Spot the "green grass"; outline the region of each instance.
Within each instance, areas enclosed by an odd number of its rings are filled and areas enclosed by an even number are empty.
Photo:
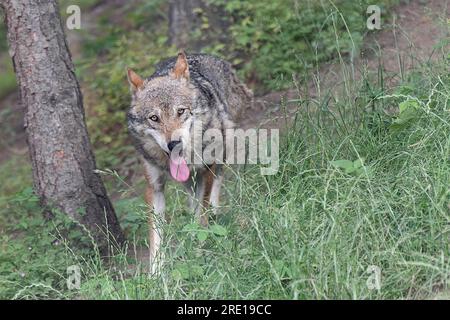
[[[185,207],[183,191],[171,184],[168,193],[168,213],[173,223],[164,226],[164,243],[165,261],[160,276],[150,278],[144,273],[137,273],[132,255],[119,254],[109,263],[100,261],[86,239],[81,241],[82,231],[75,232],[66,244],[61,239],[60,227],[74,226],[72,222],[50,224],[36,217],[36,200],[27,190],[9,198],[8,204],[11,212],[4,237],[8,246],[2,246],[0,278],[2,298],[33,298],[160,299],[259,299],[263,298],[308,299],[405,299],[430,297],[447,288],[450,271],[449,249],[450,193],[448,186],[450,175],[450,150],[449,127],[450,77],[445,71],[449,61],[411,73],[406,82],[388,92],[374,84],[355,83],[351,94],[359,97],[352,104],[327,106],[324,101],[302,100],[295,121],[282,139],[280,154],[280,170],[276,176],[260,176],[258,167],[230,168],[224,192],[224,207],[208,229],[199,228]],[[146,209],[140,197],[129,197],[140,188],[122,187],[127,196],[115,203],[130,240],[129,253],[134,245],[145,245]],[[66,267],[77,263],[82,269],[82,285],[80,291],[68,291],[65,286]],[[367,271],[372,265],[381,269],[381,290],[369,290],[366,283],[371,274]],[[383,110],[399,106],[402,111],[387,115]],[[50,246],[57,239],[65,245]],[[31,276],[22,277],[24,268]],[[321,109],[314,108],[314,103],[321,105]],[[369,103],[372,107],[369,111],[365,108]],[[26,251],[29,244],[33,252]],[[370,92],[380,92],[374,97]]]
[[[228,168],[223,194],[223,207],[208,229],[200,228],[186,208],[184,191],[171,183],[167,191],[167,212],[172,221],[164,225],[164,264],[159,276],[149,278],[132,254],[134,246],[146,246],[146,209],[141,196],[142,185],[129,186],[113,171],[103,170],[111,192],[122,195],[113,202],[129,241],[129,246],[109,261],[102,261],[84,230],[75,222],[57,213],[52,221],[44,219],[38,201],[31,188],[31,171],[25,156],[12,156],[0,166],[0,298],[28,299],[32,298],[159,299],[317,299],[410,299],[448,296],[450,216],[450,193],[448,187],[450,176],[449,102],[450,98],[449,55],[441,61],[423,66],[409,73],[405,69],[402,84],[387,90],[380,72],[358,81],[352,81],[345,77],[345,90],[316,98],[299,96],[296,117],[281,137],[279,173],[273,176],[261,176],[258,166]],[[141,71],[146,70],[163,52],[152,48],[156,54],[143,62],[139,55],[131,57],[128,53],[150,50],[137,32],[123,38],[120,34],[107,49],[111,57],[94,68],[96,79],[84,79],[105,102],[95,105],[94,116],[88,112],[88,123],[95,142],[102,137],[101,122],[122,122],[127,89],[122,74],[125,64],[131,64]],[[81,290],[67,290],[67,267],[78,265],[82,271]],[[381,270],[381,290],[370,290],[367,285],[373,265]],[[100,167],[118,163],[115,153],[102,149]],[[82,74],[88,78],[91,65],[87,63]],[[158,37],[158,48],[164,48],[165,37]],[[108,133],[124,133],[118,129]]]

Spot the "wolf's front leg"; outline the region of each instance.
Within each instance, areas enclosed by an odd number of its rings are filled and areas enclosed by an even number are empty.
[[[154,210],[150,210],[148,219],[149,229],[149,261],[151,269],[152,274],[158,271],[159,266],[161,261],[161,256],[159,251],[161,243],[162,237],[162,229],[158,225],[163,221],[164,217],[165,202],[164,193],[160,191],[155,191],[152,186],[148,186],[146,192],[145,196],[147,205]]]
[[[220,196],[220,192],[223,181],[223,177],[222,172],[216,172],[216,174],[213,180],[211,188],[210,200],[210,204],[214,215],[217,215],[218,213],[219,202]]]
[[[214,172],[210,169],[205,171],[201,180],[203,182],[199,186],[201,189],[198,200],[201,201],[201,208],[197,211],[197,215],[200,223],[202,226],[207,227],[209,223],[209,219],[207,210],[209,208],[211,192],[214,179]]]
[[[208,213],[207,211],[211,203],[215,208],[218,204],[218,196],[220,188],[220,182],[218,185],[216,181],[218,177],[215,175],[216,170],[216,166],[212,165],[202,172],[197,175],[195,192],[195,196],[197,205],[195,211],[200,224],[205,227],[208,226]]]
[[[148,184],[145,195],[145,200],[150,210],[148,218],[149,230],[149,261],[152,274],[158,271],[162,258],[159,251],[162,238],[162,229],[160,225],[164,220],[165,203],[164,190],[164,182],[160,175],[155,174],[158,173],[151,169],[147,164],[145,174]]]
[[[189,197],[189,208],[195,213],[196,217],[201,225],[206,226],[208,221],[208,220],[204,215],[203,200],[205,192],[205,182],[203,173],[196,173],[194,181],[195,180],[193,184],[189,183],[188,182],[187,186]]]

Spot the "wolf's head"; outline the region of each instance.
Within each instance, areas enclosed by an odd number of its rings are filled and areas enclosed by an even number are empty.
[[[189,133],[193,119],[192,118],[192,108],[195,102],[197,94],[197,89],[190,84],[188,62],[184,53],[179,53],[174,68],[169,72],[167,76],[156,77],[148,80],[143,80],[140,76],[130,69],[127,70],[128,79],[130,84],[132,99],[131,107],[128,114],[129,126],[133,133],[141,139],[154,139],[163,151],[173,158],[178,156],[182,156],[183,149],[189,142]]]

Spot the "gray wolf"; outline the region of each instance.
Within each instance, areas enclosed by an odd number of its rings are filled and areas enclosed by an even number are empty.
[[[194,123],[201,123],[203,132],[211,128],[220,130],[225,137],[226,130],[234,127],[241,111],[253,104],[253,93],[240,81],[229,63],[215,56],[204,54],[194,54],[190,55],[180,52],[177,57],[173,57],[161,62],[156,66],[156,70],[150,77],[143,79],[131,69],[127,70],[132,99],[130,108],[127,115],[129,131],[144,168],[145,177],[148,184],[145,194],[145,199],[148,205],[154,211],[149,214],[149,231],[150,261],[153,267],[161,242],[161,232],[155,223],[155,216],[164,220],[165,201],[164,187],[168,177],[185,186],[190,196],[190,206],[204,227],[209,223],[205,211],[210,205],[214,211],[218,207],[220,190],[223,178],[223,162],[217,161],[203,162],[192,164],[187,161],[191,153],[201,153],[210,141],[203,141],[200,146],[195,146],[192,141]]]

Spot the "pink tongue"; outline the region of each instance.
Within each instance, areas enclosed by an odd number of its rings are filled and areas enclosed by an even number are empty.
[[[170,159],[170,172],[172,176],[176,181],[180,182],[184,182],[188,180],[190,173],[190,172],[185,159],[181,157],[174,159]]]

